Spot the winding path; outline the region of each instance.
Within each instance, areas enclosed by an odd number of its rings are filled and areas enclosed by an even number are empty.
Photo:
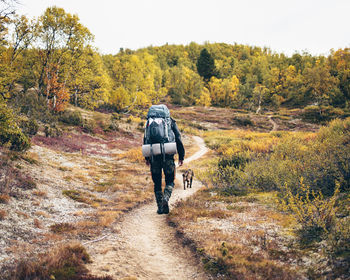
[[[278,125],[272,118],[272,116],[268,116],[269,122],[273,125],[273,129],[272,127],[271,132],[273,131],[277,131],[278,127]]]
[[[193,257],[189,249],[181,246],[175,239],[175,230],[167,225],[166,215],[156,215],[156,206],[154,202],[136,209],[125,215],[123,221],[117,224],[114,229],[115,234],[104,240],[86,245],[87,248],[94,262],[89,267],[91,273],[95,275],[109,275],[116,279],[204,279],[208,279],[201,267]],[[203,185],[198,181],[194,179],[192,188],[184,191],[178,182],[170,201],[170,209],[177,200],[188,197],[198,190]],[[185,160],[185,164],[198,159],[208,151],[202,138],[194,136],[194,140],[201,149],[190,157]],[[181,182],[181,173],[177,170],[176,177],[176,181]]]

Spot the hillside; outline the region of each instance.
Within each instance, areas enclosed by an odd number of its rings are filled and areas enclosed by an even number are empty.
[[[126,227],[135,230],[136,225],[122,226],[132,216],[136,223],[146,223],[147,219],[139,220],[143,213],[149,213],[147,217],[154,217],[153,188],[149,172],[140,153],[144,120],[137,117],[87,111],[70,106],[68,115],[81,114],[82,119],[94,123],[93,130],[87,130],[85,125],[73,125],[62,122],[56,128],[60,135],[46,137],[42,127],[37,135],[33,137],[31,149],[23,154],[2,150],[2,180],[8,188],[1,194],[2,233],[1,272],[10,272],[17,264],[17,273],[23,273],[23,268],[36,271],[32,261],[40,254],[46,254],[56,247],[59,252],[70,246],[83,245],[91,256],[92,264],[87,266],[93,274],[122,277],[140,275],[141,267],[128,268],[123,264],[128,258],[124,252],[131,250],[126,239]],[[242,246],[242,259],[253,248],[277,253],[269,256],[270,268],[266,267],[259,273],[272,278],[268,271],[277,271],[274,277],[288,279],[288,275],[297,268],[301,279],[315,259],[314,250],[308,252],[298,249],[298,239],[292,232],[297,224],[292,215],[282,213],[274,205],[273,194],[254,193],[246,195],[224,194],[226,181],[222,179],[215,181],[216,175],[211,171],[216,158],[224,151],[215,141],[220,138],[238,139],[237,143],[246,143],[242,135],[248,139],[261,139],[260,144],[243,144],[262,152],[275,136],[280,137],[278,133],[290,133],[306,137],[318,131],[318,126],[301,121],[297,111],[284,111],[263,115],[229,109],[169,106],[173,115],[181,129],[188,156],[199,150],[192,140],[191,134],[201,135],[212,150],[208,155],[192,163],[188,163],[181,169],[194,168],[197,180],[201,180],[207,188],[185,201],[178,202],[168,219],[171,226],[175,226],[171,243],[177,244],[175,235],[196,251],[195,255],[201,259],[208,260],[217,255],[213,246],[229,247],[236,234],[244,239],[235,239],[235,245]],[[230,270],[210,261],[198,271],[207,270],[211,274],[222,274],[223,278]],[[315,274],[327,271],[327,259],[319,257],[323,264]],[[243,262],[238,274],[249,278],[250,272],[246,271],[247,267]],[[181,192],[181,181],[177,180],[177,187],[180,197],[189,196],[192,192]],[[113,129],[106,129],[112,121],[115,125]],[[130,238],[140,236],[130,231]],[[190,261],[197,268],[195,257]],[[131,209],[144,205],[136,212]],[[163,218],[161,228],[167,227]],[[112,267],[126,267],[124,271]],[[245,226],[236,228],[235,223]],[[142,255],[148,252],[141,248]],[[211,244],[213,236],[217,241]],[[153,258],[152,255],[139,258]],[[170,228],[162,230],[171,232]],[[252,242],[253,246],[245,242]]]

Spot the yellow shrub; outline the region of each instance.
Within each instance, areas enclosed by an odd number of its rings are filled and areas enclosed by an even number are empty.
[[[131,115],[130,115],[127,120],[128,123],[133,123],[131,122],[136,123],[140,123],[141,122],[141,118],[139,117],[135,117]]]
[[[334,224],[337,207],[335,206],[339,191],[339,185],[338,183],[332,197],[326,199],[320,191],[316,192],[312,190],[311,191],[309,186],[304,184],[301,177],[300,183],[300,187],[297,193],[295,195],[290,188],[286,185],[286,194],[284,198],[281,202],[282,209],[291,211],[302,226],[302,234],[310,239],[318,239],[320,234],[328,232]]]
[[[122,158],[126,159],[131,162],[141,163],[144,162],[144,156],[143,158],[141,147],[136,147],[129,150],[122,154],[121,154],[120,158]]]

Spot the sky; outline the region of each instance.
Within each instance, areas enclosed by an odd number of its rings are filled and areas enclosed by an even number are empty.
[[[17,13],[26,15],[30,18],[40,16],[48,6],[55,6],[64,8],[66,12],[78,15],[82,24],[88,28],[95,36],[94,46],[103,54],[116,54],[120,48],[136,49],[149,46],[160,46],[166,44],[187,44],[194,42],[201,44],[205,42],[215,43],[242,44],[270,48],[276,52],[282,52],[288,55],[298,52],[306,51],[314,55],[327,55],[331,49],[350,47],[350,0],[214,0],[92,0],[19,0],[17,7]]]

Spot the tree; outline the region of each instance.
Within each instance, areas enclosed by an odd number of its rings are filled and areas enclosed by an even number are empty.
[[[128,55],[123,53],[115,60],[112,72],[115,83],[114,87],[115,89],[122,88],[127,91],[131,102],[128,106],[148,106],[149,104],[158,102],[166,94],[166,90],[162,85],[163,74],[160,68],[157,64],[154,57],[146,52],[141,52],[143,53]],[[117,91],[121,93],[121,90]]]
[[[211,104],[211,99],[209,90],[205,87],[203,87],[200,97],[196,100],[196,105],[207,107],[209,107]]]
[[[31,24],[25,16],[20,17],[16,16],[8,22],[13,26],[13,31],[12,38],[8,42],[8,47],[0,50],[1,55],[0,62],[0,94],[3,98],[8,99],[13,98],[13,89],[15,84],[23,73],[23,67],[20,66],[22,61],[18,61],[18,58],[21,53],[28,48],[29,44],[32,42],[34,34],[33,30],[34,26],[32,22]]]
[[[205,47],[201,52],[199,57],[197,61],[197,70],[199,75],[204,78],[205,81],[208,81],[212,78],[210,77],[216,76],[216,72],[214,59],[212,57]]]
[[[194,105],[199,97],[200,97],[203,86],[203,82],[198,74],[190,69],[184,66],[178,66],[180,67],[175,67],[170,70],[168,76],[166,83],[167,89],[168,87],[168,92],[173,102],[177,104],[188,105]]]
[[[38,82],[40,93],[45,95],[44,91],[45,91],[44,87],[45,75],[49,72],[46,70],[50,69],[52,64],[60,66],[65,58],[74,59],[76,54],[93,39],[93,37],[89,30],[80,23],[78,16],[67,13],[62,8],[54,7],[47,8],[43,15],[39,19],[37,31],[38,36],[39,58],[41,66]],[[62,77],[65,81],[68,77],[63,74]],[[61,70],[65,70],[63,67]],[[47,93],[46,96],[50,96]]]
[[[208,85],[209,86],[210,96],[213,104],[215,105],[227,107],[225,106],[232,106],[236,96],[238,94],[239,88],[239,81],[238,79],[235,75],[228,79],[218,79],[214,77],[212,77]]]
[[[0,46],[6,45],[6,41],[5,38],[7,34],[8,30],[8,24],[10,20],[11,16],[15,14],[15,10],[14,5],[17,2],[14,0],[0,0]]]
[[[339,81],[334,77],[330,75],[329,67],[325,64],[317,61],[315,66],[306,68],[304,72],[304,83],[307,90],[311,93],[314,100],[317,104],[319,106],[323,105],[327,105],[329,100],[337,85]]]
[[[259,114],[261,110],[261,106],[264,100],[267,96],[269,94],[269,90],[264,86],[260,84],[257,84],[254,89],[253,94],[254,94],[253,96],[254,102],[257,106],[256,114]]]
[[[328,63],[330,66],[330,72],[332,76],[336,77],[339,81],[339,88],[343,96],[337,96],[337,100],[334,100],[334,102],[337,101],[338,105],[342,106],[345,102],[343,101],[348,101],[348,107],[350,104],[350,52],[350,48],[343,48],[345,49],[340,49],[335,52],[333,50],[331,54],[328,58]]]
[[[53,111],[58,112],[63,111],[68,103],[69,101],[69,94],[64,84],[59,82],[57,72],[58,74],[58,66],[56,65],[52,65],[52,68],[48,69],[48,73],[46,75],[47,79],[45,80],[46,86],[46,91],[47,97],[49,101],[49,106]]]
[[[100,104],[108,102],[110,89],[111,89],[111,79],[103,63],[101,56],[90,48],[86,48],[82,50],[79,59],[74,59],[71,65],[67,65],[71,70],[68,72],[66,85],[68,86],[71,92],[71,100],[74,105],[90,109],[94,109]]]

